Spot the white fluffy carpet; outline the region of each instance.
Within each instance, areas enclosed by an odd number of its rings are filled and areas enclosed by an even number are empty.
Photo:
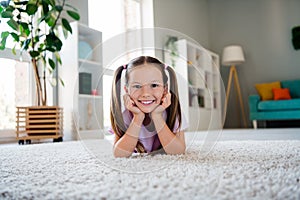
[[[209,154],[205,156],[199,151],[201,144],[200,140],[189,147],[185,155],[173,156],[160,154],[143,156],[134,156],[130,158],[113,158],[111,154],[111,147],[108,142],[97,140],[85,142],[69,142],[36,144],[20,146],[14,145],[6,145],[0,146],[0,199],[300,199],[300,140],[286,141],[219,141]],[[97,150],[100,154],[94,154]]]

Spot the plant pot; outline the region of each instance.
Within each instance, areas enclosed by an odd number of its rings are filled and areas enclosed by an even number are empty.
[[[16,128],[16,136],[19,141],[19,144],[24,144],[24,142],[31,143],[31,139],[47,139],[52,138],[54,142],[58,142],[63,140],[63,109],[59,107],[55,106],[31,106],[27,107],[17,107],[16,118],[17,125]]]

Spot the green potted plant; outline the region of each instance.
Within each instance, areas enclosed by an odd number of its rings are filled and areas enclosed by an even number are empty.
[[[68,37],[68,33],[72,33],[72,29],[66,16],[74,20],[79,20],[80,17],[76,9],[64,0],[7,0],[5,1],[1,1],[0,10],[0,23],[4,23],[5,20],[10,30],[1,30],[0,50],[4,50],[6,48],[7,40],[10,36],[13,40],[14,46],[11,51],[16,55],[16,48],[19,48],[21,54],[27,53],[30,57],[35,79],[37,102],[38,107],[47,107],[47,77],[52,75],[57,66],[62,64],[59,53],[63,44],[60,38],[60,32],[57,28],[62,27],[64,37]],[[25,131],[30,129],[33,130],[32,125],[34,124],[26,122],[25,127],[26,125]],[[21,113],[26,111],[20,111],[17,115]],[[18,118],[16,122],[20,121]],[[59,81],[63,84],[62,80]]]
[[[176,43],[178,40],[178,38],[174,36],[167,36],[167,41],[166,39],[165,47],[167,51],[168,55],[169,54],[171,61],[172,67],[175,67],[175,62],[178,56],[179,56],[177,47]]]

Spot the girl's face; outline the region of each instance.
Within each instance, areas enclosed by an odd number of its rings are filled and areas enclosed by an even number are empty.
[[[146,64],[133,69],[129,73],[128,87],[125,87],[125,91],[129,94],[131,98],[140,110],[145,113],[150,113],[161,103],[163,98],[167,91],[167,87],[164,87],[162,74],[158,68],[151,64]]]

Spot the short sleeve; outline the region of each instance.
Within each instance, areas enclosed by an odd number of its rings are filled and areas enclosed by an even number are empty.
[[[114,134],[114,132],[112,128],[113,127],[109,127],[107,131],[112,134]]]
[[[189,125],[184,114],[182,112],[181,117],[181,126],[179,130],[180,131],[178,131],[179,123],[178,118],[176,118],[175,127],[174,125],[173,132],[178,132],[179,132],[184,131],[188,129]]]

